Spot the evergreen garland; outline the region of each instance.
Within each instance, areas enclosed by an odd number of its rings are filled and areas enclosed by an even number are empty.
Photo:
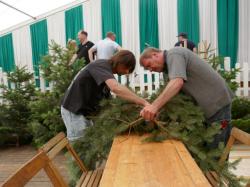
[[[197,163],[204,173],[208,171],[216,171],[219,175],[221,182],[228,181],[231,186],[240,186],[240,182],[230,170],[232,168],[239,162],[237,161],[232,163],[226,162],[222,165],[218,165],[218,160],[215,158],[219,158],[222,153],[224,147],[223,143],[219,145],[219,148],[211,150],[206,145],[212,142],[214,135],[220,131],[220,124],[214,124],[208,127],[203,124],[204,120],[204,115],[198,106],[195,106],[191,98],[182,94],[179,94],[170,101],[167,104],[160,112],[158,119],[159,121],[148,123],[139,117],[139,113],[142,108],[139,106],[120,99],[106,100],[102,102],[102,109],[98,116],[92,117],[95,125],[88,127],[85,131],[85,136],[78,141],[73,145],[82,160],[89,169],[93,169],[106,160],[112,144],[113,138],[118,134],[124,134],[128,136],[131,133],[141,134],[150,133],[151,135],[143,141],[162,141],[170,138],[182,141],[190,152]],[[71,180],[74,181],[80,176],[77,174],[79,170],[71,163],[70,170],[73,175]],[[157,95],[153,95],[150,100],[153,100]]]

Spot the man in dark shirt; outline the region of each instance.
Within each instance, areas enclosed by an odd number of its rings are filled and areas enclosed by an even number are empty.
[[[197,53],[196,45],[192,42],[193,41],[188,40],[187,33],[181,32],[181,34],[180,32],[178,36],[177,36],[179,41],[175,44],[175,47],[179,46],[187,48],[196,53]]]
[[[74,54],[69,64],[70,65],[74,63],[76,59],[79,59],[84,58],[85,62],[88,63],[90,62],[88,54],[89,49],[94,45],[94,43],[90,41],[88,41],[88,33],[86,31],[82,30],[78,32],[78,38],[80,42],[79,46],[78,44],[78,49],[76,53],[77,54]]]
[[[90,115],[98,111],[100,101],[112,91],[113,93],[122,98],[138,104],[144,106],[148,105],[148,102],[142,98],[139,97],[131,91],[126,87],[119,84],[116,80],[113,74],[122,75],[132,73],[135,67],[136,62],[135,57],[132,52],[126,50],[122,50],[118,52],[108,60],[104,59],[100,59],[92,62],[80,70],[71,83],[64,96],[61,108],[61,114],[67,130],[67,136],[70,141],[76,140],[84,135],[84,130],[87,126],[92,124],[92,121],[87,119],[86,116]]]

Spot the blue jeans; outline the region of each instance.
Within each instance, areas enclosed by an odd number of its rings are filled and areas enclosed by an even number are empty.
[[[87,126],[93,125],[93,123],[92,121],[87,119],[82,115],[77,115],[69,111],[63,107],[61,105],[61,114],[65,125],[67,130],[67,138],[72,142],[84,136],[84,131]]]
[[[209,126],[210,125],[215,122],[221,123],[221,122],[226,120],[228,123],[228,124],[224,129],[223,127],[217,135],[215,135],[214,140],[211,144],[207,145],[211,148],[217,148],[220,142],[223,142],[225,146],[226,145],[228,140],[230,136],[231,130],[232,128],[230,124],[231,118],[231,104],[229,104],[221,109],[211,117],[206,120],[206,122]]]

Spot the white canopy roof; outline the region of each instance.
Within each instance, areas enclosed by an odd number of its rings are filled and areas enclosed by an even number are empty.
[[[1,2],[4,2],[34,17],[36,17],[42,14],[46,13],[62,6],[64,6],[77,0],[1,0],[0,2],[0,31],[1,31],[13,26],[25,21],[29,20],[33,19],[32,18],[7,6]]]

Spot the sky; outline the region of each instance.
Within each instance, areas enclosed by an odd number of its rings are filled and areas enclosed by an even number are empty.
[[[48,12],[52,10],[68,4],[75,1],[76,0],[0,0],[0,31],[4,30],[15,25],[31,19],[30,17],[15,10],[6,6],[6,5],[2,4],[1,1],[11,5],[18,9],[19,9],[25,12],[34,17],[35,17]]]

